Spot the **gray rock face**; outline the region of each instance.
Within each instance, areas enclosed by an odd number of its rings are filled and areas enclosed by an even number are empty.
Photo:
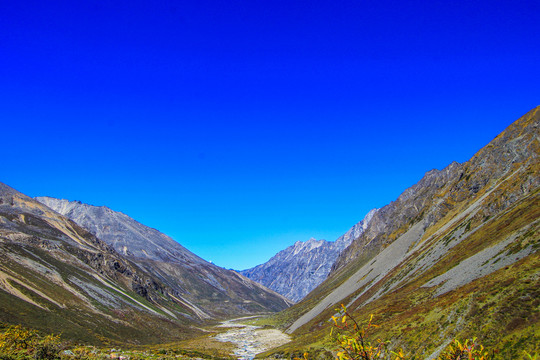
[[[378,209],[372,209],[363,220],[356,224],[348,231],[334,242],[323,240],[317,240],[313,238],[305,242],[298,241],[293,245],[281,251],[264,264],[239,272],[243,275],[275,291],[291,300],[296,302],[300,300],[326,279],[334,263],[342,251],[356,238],[361,235]]]
[[[461,299],[484,299],[493,309],[505,307],[516,298],[523,300],[535,293],[537,274],[527,273],[528,267],[537,268],[540,208],[540,106],[520,118],[463,164],[455,162],[443,169],[430,171],[416,184],[404,191],[397,199],[376,212],[365,230],[339,256],[322,288],[310,293],[307,299],[290,311],[303,314],[291,324],[286,332],[300,334],[324,329],[321,319],[328,318],[339,304],[344,304],[349,312],[360,317],[365,315],[368,303],[370,315],[402,323],[411,323],[419,318],[428,319],[434,308],[438,316],[423,322],[421,327],[400,333],[398,341],[418,345],[413,339],[420,333],[431,333],[431,351],[446,345],[440,341],[450,332],[464,338],[472,336],[471,325],[489,318],[490,337],[508,337],[513,328],[508,324],[519,320],[512,316],[499,317],[497,312],[483,313],[468,312],[466,316],[460,316]],[[443,331],[439,325],[442,314],[451,323],[456,323],[455,328],[445,326]],[[401,307],[393,316],[388,309],[392,306]],[[533,328],[536,320],[528,320]]]
[[[410,225],[423,219],[427,228],[442,219],[457,203],[472,199],[497,180],[509,176],[518,170],[518,164],[538,162],[539,140],[539,107],[516,121],[478,152],[466,163],[453,162],[441,170],[434,169],[426,173],[418,183],[405,190],[396,200],[380,209],[374,216],[365,232],[359,237],[341,254],[332,269],[338,270],[354,259],[367,255],[371,256],[387,246],[407,230]],[[540,183],[538,176],[529,177],[527,173],[521,180],[528,179],[513,195],[501,197],[497,202],[483,209],[486,217],[492,216],[502,209],[511,205],[516,199]]]
[[[341,251],[350,245],[352,241],[360,236],[367,228],[372,219],[378,210],[379,209],[372,209],[361,221],[356,224],[349,230],[343,235],[339,237],[336,241],[337,244],[342,244],[339,246]]]
[[[36,197],[36,200],[72,220],[95,235],[100,239],[113,246],[116,251],[124,255],[142,259],[188,264],[195,263],[207,263],[171,238],[155,229],[146,226],[120,212],[114,211],[107,207],[103,206],[98,207],[82,203],[78,201],[72,201],[47,197]]]
[[[48,332],[62,332],[68,338],[96,343],[103,337],[117,341],[125,340],[126,325],[130,327],[130,339],[140,342],[179,339],[199,331],[190,329],[188,325],[198,323],[193,307],[183,301],[179,292],[163,283],[154,273],[145,270],[117,252],[112,247],[71,220],[29,197],[0,182],[0,316],[3,322],[18,324]],[[22,318],[19,314],[29,314]]]

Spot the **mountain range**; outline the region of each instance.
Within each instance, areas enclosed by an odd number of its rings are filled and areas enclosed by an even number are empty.
[[[112,341],[140,343],[159,342],[196,336],[201,333],[197,326],[223,318],[272,312],[284,309],[291,304],[287,299],[231,270],[222,269],[198,257],[167,236],[111,209],[49,198],[40,198],[51,207],[27,196],[0,182],[0,313],[0,322],[21,324],[44,331],[62,333],[67,337],[93,343]],[[57,210],[66,212],[81,221],[82,226],[51,208],[57,206]]]
[[[347,248],[354,239],[360,236],[377,210],[373,209],[363,219],[335,241],[317,240],[313,238],[305,242],[298,241],[293,245],[281,251],[265,263],[239,273],[277,292],[295,302],[300,300],[326,279],[334,263],[343,250]]]
[[[370,329],[372,338],[388,341],[392,350],[400,348],[417,358],[433,359],[454,339],[474,338],[490,349],[497,359],[518,359],[524,349],[539,353],[540,283],[540,106],[518,119],[465,163],[454,162],[441,170],[432,170],[388,205],[372,211],[360,222],[334,242],[313,239],[295,244],[279,253],[266,263],[242,273],[276,290],[271,290],[236,272],[220,268],[198,257],[167,236],[109,208],[46,197],[33,199],[0,182],[0,322],[20,324],[91,343],[126,342],[137,344],[171,341],[204,335],[201,326],[225,318],[264,313],[275,313],[262,321],[282,329],[292,336],[292,341],[261,355],[274,358],[295,357],[304,352],[326,355],[336,347],[328,335],[343,304],[359,324],[366,324],[372,317],[379,326]]]
[[[66,216],[110,245],[118,252],[135,263],[143,269],[155,275],[159,280],[179,293],[201,319],[207,319],[280,310],[292,304],[287,299],[239,275],[234,271],[224,269],[202,259],[189,251],[173,239],[155,229],[143,225],[123,213],[114,211],[104,206],[99,207],[75,201],[62,200],[49,197],[37,197],[38,201],[61,214]]]
[[[327,279],[297,304],[274,316],[272,321],[294,336],[294,341],[274,351],[275,355],[286,353],[294,349],[323,348],[332,323],[331,318],[343,304],[359,323],[366,323],[371,315],[380,326],[373,330],[373,337],[388,340],[394,349],[401,347],[425,359],[432,359],[455,338],[463,339],[476,337],[485,345],[496,350],[500,359],[520,358],[525,347],[537,352],[540,341],[538,328],[540,297],[540,231],[540,106],[518,119],[465,163],[454,162],[443,169],[430,171],[416,184],[404,191],[396,200],[376,211],[365,230],[337,258]]]

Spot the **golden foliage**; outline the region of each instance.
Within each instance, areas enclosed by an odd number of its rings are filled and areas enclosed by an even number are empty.
[[[331,335],[338,348],[336,356],[336,360],[372,360],[381,359],[404,360],[411,360],[417,358],[412,354],[408,354],[402,349],[390,351],[390,341],[384,341],[378,338],[374,341],[369,340],[369,334],[370,330],[378,326],[373,323],[373,315],[371,315],[369,320],[366,325],[360,326],[353,317],[347,312],[347,308],[341,304],[341,309],[337,309],[339,316],[331,316],[334,323]],[[462,341],[456,339],[447,346],[437,358],[437,360],[490,360],[494,359],[493,353],[487,350],[475,338]],[[536,360],[537,354],[532,355],[523,350],[523,359]]]

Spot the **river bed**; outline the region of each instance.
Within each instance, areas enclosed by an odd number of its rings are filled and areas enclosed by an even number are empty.
[[[256,326],[239,323],[250,318],[238,318],[240,319],[229,320],[222,323],[219,327],[230,328],[230,329],[215,336],[216,340],[224,342],[231,342],[236,346],[233,355],[242,360],[248,360],[253,359],[255,355],[291,341],[289,336],[276,329],[267,329]]]

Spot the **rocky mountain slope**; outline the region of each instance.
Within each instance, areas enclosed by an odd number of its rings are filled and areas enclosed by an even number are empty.
[[[180,294],[117,253],[114,249],[72,221],[4,184],[0,184],[0,322],[21,324],[48,332],[62,333],[70,338],[93,343],[128,339],[132,343],[179,339],[195,335],[199,331],[192,327],[196,314],[185,302]]]
[[[62,200],[49,197],[39,197],[35,199],[66,216],[111,246],[117,251],[179,293],[200,319],[208,319],[216,317],[226,317],[247,315],[257,313],[279,311],[289,306],[291,302],[282,296],[231,270],[224,269],[202,259],[189,251],[171,238],[155,229],[145,226],[126,215],[103,206],[99,207],[75,201]]]
[[[72,201],[47,197],[38,197],[34,199],[59,213],[66,216],[110,245],[123,255],[152,260],[169,261],[182,261],[186,264],[191,263],[207,263],[202,259],[190,252],[171,238],[155,229],[146,226],[120,212],[114,211],[104,205],[99,207],[86,204],[79,201]]]
[[[400,347],[430,359],[454,338],[477,338],[485,345],[495,348],[500,359],[519,358],[523,349],[538,351],[538,328],[540,296],[540,256],[540,111],[539,107],[525,114],[464,164],[453,163],[444,169],[430,171],[417,184],[406,190],[393,202],[377,211],[364,232],[339,256],[327,280],[309,294],[298,304],[279,314],[275,320],[282,323],[296,338],[286,349],[321,346],[330,326],[329,318],[342,303],[363,323],[372,315],[381,326],[372,332],[374,337],[390,340],[393,347]]]
[[[123,229],[125,242],[120,249],[126,256],[73,221],[35,200],[0,182],[0,323],[20,324],[49,333],[61,333],[67,338],[96,344],[114,342],[138,344],[143,343],[160,343],[188,338],[201,334],[198,326],[217,317],[236,316],[280,310],[288,306],[288,302],[280,295],[232,271],[219,268],[202,260],[162,234],[137,223],[121,214],[114,215],[127,221],[122,224],[106,223],[115,229],[116,236]],[[129,241],[130,231],[141,236],[157,235],[147,242],[147,258],[139,258],[132,255],[145,246],[135,241],[135,246],[130,248]],[[110,209],[99,209],[107,214],[114,214]]]
[[[363,220],[356,224],[348,231],[333,242],[322,240],[311,239],[305,242],[298,241],[293,245],[281,251],[265,263],[250,269],[240,271],[241,274],[281,294],[295,302],[300,300],[317,286],[325,280],[338,256],[348,245],[364,231],[376,211],[375,209],[367,214]]]

